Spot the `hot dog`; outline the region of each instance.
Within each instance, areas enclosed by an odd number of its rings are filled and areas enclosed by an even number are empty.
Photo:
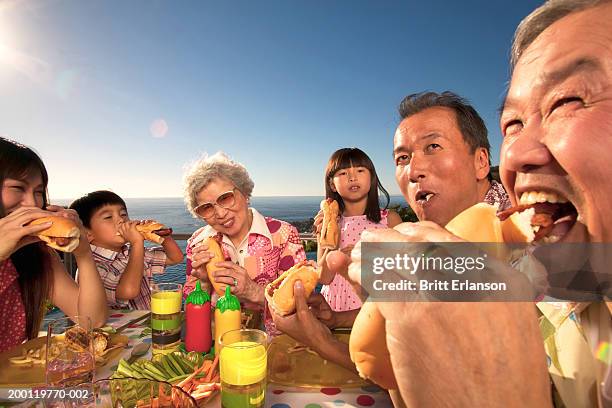
[[[297,280],[301,281],[304,288],[305,296],[309,297],[317,284],[319,273],[316,268],[316,263],[305,260],[295,265],[283,273],[275,280],[267,285],[265,289],[265,296],[271,309],[276,313],[282,316],[289,315],[295,311],[295,307],[294,284]]]
[[[209,237],[205,242],[208,246],[208,252],[212,253],[213,257],[207,262],[206,267],[208,277],[214,288],[216,292],[219,296],[223,296],[225,288],[225,285],[220,284],[215,281],[213,273],[215,271],[223,268],[215,266],[217,262],[221,262],[225,260],[224,254],[220,244],[221,236],[219,235]]]
[[[497,214],[497,207],[484,203],[478,203],[460,213],[447,224],[445,228],[452,233],[470,242],[513,243],[523,243],[533,241],[535,237],[529,220],[533,212],[527,211],[523,213],[517,212],[508,213],[504,212]]]
[[[328,199],[321,201],[320,207],[323,212],[323,218],[321,231],[320,235],[319,244],[323,249],[337,249],[339,242],[339,229],[337,221],[339,213],[339,207],[337,201],[328,198]]]
[[[163,224],[156,221],[149,221],[136,225],[137,231],[141,233],[145,239],[159,244],[163,242],[163,237],[167,236],[172,234],[172,229],[167,227]]]
[[[36,234],[44,242],[50,247],[65,252],[72,252],[79,245],[80,231],[76,224],[69,218],[58,216],[50,216],[41,218],[31,221],[29,225],[37,225],[49,222],[54,223],[47,229]]]

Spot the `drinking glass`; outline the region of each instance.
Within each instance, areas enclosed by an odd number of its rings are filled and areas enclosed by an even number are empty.
[[[94,377],[95,367],[95,361],[92,337],[92,327],[90,317],[76,316],[70,316],[51,321],[47,329],[46,352],[46,385],[54,387],[71,387],[83,383],[91,383]]]
[[[182,285],[177,283],[158,283],[152,285],[151,304],[152,354],[167,354],[177,349],[180,344],[180,339],[182,319],[181,309],[182,303]]]
[[[264,407],[265,399],[267,368],[267,333],[254,329],[240,329],[227,332],[221,336],[219,347],[221,347],[220,356],[220,371],[222,407],[227,408],[257,408]]]

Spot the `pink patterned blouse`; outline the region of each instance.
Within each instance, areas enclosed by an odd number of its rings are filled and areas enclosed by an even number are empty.
[[[0,261],[0,325],[3,329],[0,339],[0,353],[20,344],[27,339],[26,330],[26,320],[25,309],[22,300],[20,286],[18,280],[18,273],[10,259],[4,261]]]
[[[350,283],[338,273],[329,285],[324,285],[321,291],[322,294],[330,306],[335,311],[345,311],[357,309],[361,307],[362,303],[360,298],[354,291]],[[388,210],[381,210],[381,221],[377,223],[368,220],[366,215],[354,216],[347,217],[341,216],[339,224],[340,232],[340,242],[339,249],[349,246],[355,245],[360,239],[361,234],[364,230],[369,229],[387,228],[388,220],[387,222]]]
[[[305,259],[306,257],[297,229],[289,223],[272,218],[263,216],[255,210],[251,209],[254,221],[248,235],[248,239],[245,256],[239,256],[227,237],[222,240],[222,246],[226,259],[231,259],[244,267],[253,281],[262,286],[266,285],[275,279],[283,272],[289,269],[296,263]],[[191,276],[191,257],[193,245],[205,239],[218,233],[208,225],[196,231],[187,241],[187,265],[186,270],[187,278],[184,289],[184,297],[194,290],[197,278]],[[274,332],[273,323],[266,307],[264,311],[264,323],[267,330]],[[244,304],[243,307],[253,310],[262,310],[259,306],[252,304]]]

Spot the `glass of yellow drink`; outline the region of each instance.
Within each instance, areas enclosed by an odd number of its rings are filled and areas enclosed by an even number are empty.
[[[182,285],[177,283],[158,283],[152,285],[151,304],[152,351],[153,354],[166,354],[175,350],[180,344],[180,338],[182,319],[181,309],[182,305]]]
[[[227,332],[221,336],[220,345],[221,349],[220,358],[221,399],[223,408],[257,408],[264,407],[266,386],[267,368],[267,333],[254,329],[241,329]]]

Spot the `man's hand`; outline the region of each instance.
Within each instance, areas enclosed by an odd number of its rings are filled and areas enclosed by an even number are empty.
[[[316,318],[314,314],[313,309],[309,309],[305,296],[302,283],[299,280],[294,283],[294,294],[296,302],[296,312],[288,316],[280,316],[271,311],[274,322],[277,328],[311,349],[315,351],[323,358],[340,365],[352,371],[356,371],[355,367],[350,358],[349,352],[347,344],[342,342],[335,337],[327,326]],[[328,313],[323,311],[324,307],[320,309],[322,313],[328,315]],[[314,310],[318,310],[316,306]]]
[[[307,304],[314,317],[321,322],[331,329],[335,328],[337,323],[336,314],[331,308],[325,299],[321,294],[317,293],[312,293],[308,299]]]
[[[333,337],[328,327],[316,318],[314,312],[309,309],[305,296],[302,282],[298,280],[294,286],[294,292],[296,307],[296,312],[288,316],[280,316],[272,311],[273,320],[277,328],[281,331],[287,334],[299,342],[315,350],[320,350],[320,346],[325,342],[329,342]],[[327,313],[321,309],[322,314]]]
[[[387,343],[396,379],[407,406],[455,407],[551,407],[549,378],[546,367],[546,359],[534,304],[529,302],[471,302],[379,302],[378,307],[386,322]]]

